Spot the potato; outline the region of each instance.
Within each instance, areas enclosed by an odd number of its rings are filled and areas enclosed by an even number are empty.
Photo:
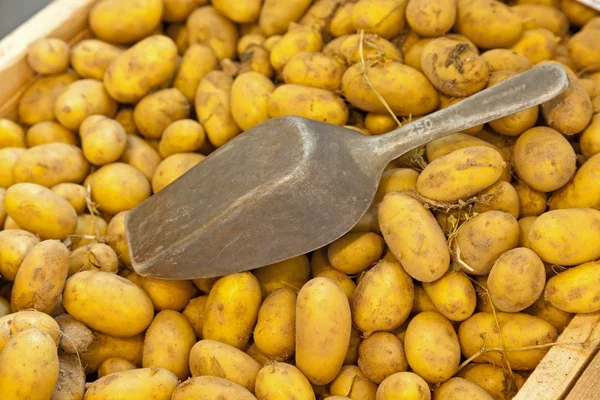
[[[359,352],[358,365],[367,378],[378,384],[382,383],[386,378],[396,373],[406,371],[408,366],[401,340],[391,333],[383,332],[378,332],[362,341],[359,346]]]
[[[58,325],[54,319],[45,313],[33,310],[23,310],[0,317],[0,353],[14,336],[22,332],[33,328],[41,330],[48,334],[56,346],[58,346],[59,340],[60,330]]]
[[[347,365],[342,367],[338,375],[331,384],[330,388],[330,392],[332,395],[336,395],[343,399],[346,393],[350,399],[354,398],[358,399],[375,400],[377,385],[376,385],[366,377],[358,367],[353,365],[351,366]],[[328,399],[332,399],[329,396]]]
[[[205,306],[208,296],[200,296],[190,300],[182,312],[183,316],[187,318],[191,325],[194,331],[197,338],[202,339],[202,333],[204,321],[204,314]]]
[[[282,288],[274,291],[269,294],[261,306],[258,315],[258,320],[254,329],[254,341],[259,350],[267,357],[283,361],[289,358],[295,352],[296,316],[296,304],[297,298],[296,293],[287,288]]]
[[[600,192],[600,185],[597,184],[598,180],[596,178],[600,172],[600,155],[594,155],[589,160],[584,163],[576,173],[574,179],[558,191],[553,194],[549,204],[551,210],[565,208],[584,208],[588,207],[600,209],[600,203],[598,196]]]
[[[20,266],[28,253],[39,243],[39,239],[32,233],[24,230],[13,229],[9,230],[0,231],[0,274],[5,280],[14,281]]]
[[[72,131],[77,131],[84,120],[91,115],[103,115],[108,117],[112,117],[116,114],[117,108],[117,104],[107,93],[102,82],[94,79],[84,79],[72,83],[58,96],[55,102],[55,112],[57,120],[66,128]]]
[[[266,37],[261,33],[247,33],[242,36],[239,39],[236,46],[237,54],[241,54],[247,51],[251,48],[255,46],[262,46],[266,39]]]
[[[340,286],[348,298],[349,301],[352,301],[356,288],[355,282],[347,275],[332,268],[322,272],[314,277],[324,277],[328,278],[332,280]]]
[[[58,38],[42,38],[33,42],[29,48],[27,54],[27,63],[34,72],[43,75],[53,75],[66,72],[69,66],[69,44]]]
[[[114,215],[122,211],[126,211],[133,208],[150,196],[150,185],[148,181],[141,172],[127,164],[119,162],[105,165],[96,171],[93,176],[91,183],[91,196],[93,201],[98,205],[99,209],[110,214]]]
[[[376,204],[380,202],[387,193],[399,192],[416,189],[416,184],[419,173],[413,169],[407,168],[393,168],[384,171],[380,179],[379,186],[374,198],[374,203]]]
[[[492,0],[457,0],[458,8],[455,30],[469,39],[478,47],[482,49],[503,48],[509,47],[518,41],[522,34],[523,30],[523,24],[520,16],[508,6],[498,1]]]
[[[418,200],[401,193],[390,193],[385,196],[379,207],[378,218],[382,233],[386,243],[408,274],[419,281],[431,282],[443,276],[449,266],[450,259],[445,236],[433,216]]]
[[[523,312],[543,319],[553,325],[557,330],[558,334],[562,333],[575,314],[563,311],[557,308],[549,301],[544,298],[546,296],[540,296],[533,305],[522,311]]]
[[[175,44],[170,38],[160,35],[155,35],[142,40],[131,47],[112,61],[104,73],[104,85],[111,97],[121,103],[135,103],[154,89],[159,87],[172,76],[176,69],[177,53],[177,48]],[[129,1],[129,5],[136,4]]]
[[[261,292],[258,280],[251,273],[245,272],[228,275],[219,279],[210,292],[205,307],[204,315],[203,338],[216,340],[238,348],[244,348],[247,343],[257,320],[261,299]],[[229,297],[232,292],[240,293],[234,298]]]
[[[34,125],[40,122],[47,121],[51,121],[55,119],[54,106],[56,99],[69,84],[77,80],[77,76],[71,72],[67,72],[63,74],[44,77],[34,81],[24,92],[19,101],[19,118],[21,122],[27,125]],[[5,127],[8,123],[2,122],[2,126],[0,132],[10,132],[14,132],[14,126],[9,125],[10,131]],[[21,145],[16,147],[24,147],[24,138],[21,131],[17,130],[16,138],[20,138]],[[9,137],[12,143],[15,139],[12,133]],[[0,147],[8,147],[2,143],[5,139],[3,138]],[[14,142],[11,146],[15,146]],[[8,121],[3,119],[2,121]]]
[[[142,364],[144,368],[163,368],[170,371],[177,376],[178,380],[184,380],[189,377],[190,373],[189,355],[192,348],[196,342],[196,338],[192,326],[184,316],[176,311],[170,310],[164,310],[157,314],[148,328],[145,335]]]
[[[185,21],[191,13],[197,6],[202,5],[207,3],[207,1],[201,0],[164,0],[163,3],[164,6],[162,19],[166,22],[178,22]]]
[[[547,195],[546,193],[537,191],[531,188],[521,181],[517,181],[513,185],[519,197],[520,212],[519,213],[520,217],[537,216],[542,214],[546,209],[546,203]]]
[[[192,398],[198,398],[204,400],[237,399],[240,400],[256,400],[256,397],[243,387],[235,383],[225,379],[211,376],[199,376],[187,380],[179,385],[172,394],[171,400],[186,400]]]
[[[406,0],[359,0],[352,9],[352,23],[355,30],[364,30],[378,35],[386,39],[392,38],[398,35],[404,27],[405,22]]]
[[[270,60],[272,65],[276,70],[281,71],[288,61],[295,55],[302,52],[319,52],[323,45],[322,37],[318,31],[312,27],[298,24],[292,24],[287,32],[273,47],[270,52]]]
[[[174,88],[157,91],[145,97],[135,106],[134,113],[134,118],[136,125],[143,136],[149,139],[160,139],[163,133],[168,126],[175,121],[184,119],[188,117],[190,110],[190,104],[182,92]]]
[[[179,382],[176,376],[168,370],[161,368],[141,368],[139,369],[127,370],[114,373],[96,380],[88,386],[85,396],[85,400],[101,400],[118,397],[127,392],[127,398],[133,400],[169,400]]]
[[[474,400],[493,400],[493,397],[477,384],[462,378],[456,377],[445,382],[434,391],[433,400],[459,400],[467,398]]]
[[[187,26],[190,44],[203,44],[208,46],[212,49],[219,60],[222,60],[227,58],[234,59],[236,54],[236,45],[238,38],[238,31],[235,24],[217,11],[215,7],[209,6],[205,6],[195,9],[187,20]]]
[[[511,8],[516,14],[520,16],[523,22],[523,28],[526,30],[541,28],[547,29],[555,35],[559,37],[565,36],[569,27],[569,22],[566,15],[559,9],[551,6],[536,4],[518,4],[511,7]]]
[[[106,69],[113,60],[123,53],[123,49],[100,40],[94,39],[86,39],[75,44],[71,50],[70,57],[70,61],[71,65],[78,75],[85,79],[89,78],[91,79],[102,80]]]
[[[133,108],[121,108],[117,113],[114,118],[123,128],[127,134],[138,136],[139,132],[135,123],[133,115]]]
[[[362,47],[363,52],[362,57],[368,64],[384,60],[389,60],[402,63],[403,59],[402,52],[391,42],[374,34],[367,34],[362,36]],[[324,48],[323,52],[333,57],[337,62],[344,62],[350,65],[361,62],[361,55],[360,51],[361,37],[360,33],[348,36],[341,40],[340,47],[337,51],[333,51],[333,54],[328,54]]]
[[[457,260],[465,272],[476,275],[487,275],[492,268],[493,264],[500,255],[516,247],[519,240],[519,226],[517,220],[510,214],[498,211],[487,211],[476,216],[461,225],[453,242],[453,251]]]
[[[547,29],[541,28],[525,30],[522,36],[510,49],[524,56],[533,64],[536,64],[542,61],[551,59],[554,54],[556,46],[560,39],[555,36],[552,32]]]
[[[159,165],[158,165],[152,178],[152,189],[155,194],[174,181],[205,158],[203,155],[194,153],[178,153],[170,156],[161,161]]]
[[[99,332],[94,332],[95,339],[92,343],[87,352],[81,354],[81,361],[85,367],[86,373],[92,373],[98,370],[99,367],[105,360],[116,357],[126,360],[132,363],[137,367],[141,367],[143,349],[144,335],[140,334],[132,337],[125,338],[115,337],[103,334]]]
[[[0,386],[2,390],[3,400],[21,400],[25,399],[38,400],[44,400],[50,398],[58,379],[59,371],[59,362],[56,347],[54,341],[50,335],[40,329],[32,328],[18,333],[12,337],[0,355]]]
[[[535,125],[537,121],[539,110],[538,106],[532,107],[496,120],[490,121],[489,124],[496,132],[509,136],[518,136]],[[488,88],[493,86],[508,78],[515,76],[517,73],[510,71],[500,71],[490,75],[490,78],[488,82]]]
[[[131,260],[125,233],[124,219],[125,219],[126,212],[120,212],[113,217],[109,223],[107,229],[107,233],[108,243],[118,256],[120,261],[126,266],[131,267]]]
[[[192,281],[194,285],[204,293],[208,294],[214,285],[220,278],[221,277],[214,277],[210,278],[205,278],[193,279]]]
[[[55,122],[50,121],[46,121],[35,124],[27,130],[26,137],[27,146],[32,147],[45,144],[59,142],[74,145],[78,145],[79,141],[77,135]]]
[[[429,383],[436,383],[443,382],[453,376],[457,369],[460,361],[460,349],[459,342],[453,327],[447,319],[437,312],[424,312],[415,316],[407,327],[404,346],[408,363],[412,370]]]
[[[600,310],[600,296],[598,293],[597,285],[594,285],[600,262],[588,262],[566,270],[553,277],[548,280],[544,295],[545,300],[549,302],[559,310],[570,313],[588,313]]]
[[[507,313],[497,312],[496,316],[500,327],[500,333],[498,331],[494,314],[483,312],[475,314],[461,324],[458,331],[458,335],[463,356],[467,358],[472,356],[479,352],[482,346],[488,349],[502,347],[502,342],[507,349],[516,349],[528,346],[545,344],[554,342],[557,337],[556,329],[549,323],[540,318],[521,313]],[[549,350],[549,346],[535,349],[505,352],[506,361],[504,361],[502,353],[497,351],[485,352],[472,360],[477,363],[490,363],[502,367],[507,360],[510,364],[513,370],[533,370]]]
[[[573,25],[580,26],[584,25],[598,15],[597,11],[575,0],[562,0],[560,4],[561,9],[567,16],[569,20]]]
[[[209,140],[214,146],[219,147],[239,134],[242,131],[233,118],[231,112],[231,90],[233,82],[232,78],[223,71],[213,71],[206,74],[204,78],[201,80],[196,93],[195,104],[198,119],[205,130]]]
[[[598,56],[600,49],[597,42],[598,29],[585,29],[575,34],[568,42],[569,55],[578,69],[583,69],[592,67],[600,63],[600,56]]]
[[[189,42],[189,33],[185,22],[175,22],[170,24],[166,27],[165,34],[173,40],[176,44],[178,51],[178,55],[183,55],[190,45]]]
[[[306,12],[299,22],[300,24],[310,26],[322,32],[326,32],[331,19],[334,13],[341,4],[340,0],[317,0]]]
[[[264,367],[260,370],[256,378],[256,383],[255,392],[258,400],[282,400],[292,398],[299,400],[315,400],[315,395],[309,381],[307,379],[298,368],[290,364],[275,362]]]
[[[74,233],[77,225],[77,214],[71,205],[64,199],[50,190],[42,186],[30,183],[21,183],[11,186],[7,191],[4,200],[4,204],[8,215],[16,221],[18,225],[29,231],[38,235],[43,239],[55,239],[62,240]]]
[[[600,248],[593,246],[586,246],[586,243],[591,243],[595,240],[599,240],[600,231],[598,227],[600,223],[600,211],[586,208],[547,211],[538,217],[532,226],[529,235],[529,243],[532,250],[536,252],[541,259],[546,262],[566,266],[572,266],[595,260],[600,257]]]
[[[153,306],[156,311],[160,311],[169,309],[179,311],[183,309],[193,297],[196,291],[190,280],[167,280],[141,276],[132,271],[128,271],[126,278],[140,286],[149,297],[152,302]]]
[[[212,48],[203,44],[192,44],[185,52],[175,76],[173,83],[173,87],[179,90],[186,98],[190,103],[194,102],[197,87],[205,75],[209,72],[216,69],[218,64],[218,60]]]
[[[163,1],[159,0],[136,0],[125,2],[121,2],[117,0],[102,0],[91,9],[89,16],[89,20],[90,28],[95,36],[107,42],[123,44],[139,41],[152,33],[160,23],[163,11]]]
[[[265,0],[260,12],[259,21],[259,26],[267,37],[275,35],[279,35],[285,33],[288,29],[289,23],[298,21],[309,7],[312,1],[308,0],[296,0],[290,1],[284,4],[276,0]]]
[[[506,400],[512,398],[517,392],[523,384],[525,380],[521,375],[514,373],[511,375],[506,374],[503,368],[487,364],[471,364],[459,372],[458,376],[476,384],[483,389],[496,400]]]
[[[477,146],[460,149],[436,159],[427,166],[419,176],[417,182],[417,190],[423,196],[436,200],[450,202],[467,198],[487,188],[493,184],[500,178],[504,164],[501,154],[497,151],[487,147]]]
[[[296,365],[313,384],[319,385],[331,382],[339,372],[345,358],[349,343],[352,321],[348,301],[342,289],[332,281],[326,278],[318,277],[305,284],[299,293],[296,308]],[[324,309],[323,304],[327,305]]]
[[[25,133],[22,127],[18,124],[8,119],[0,118],[0,149],[11,147],[27,147],[25,139]]]
[[[241,60],[239,74],[252,71],[260,73],[266,77],[271,78],[273,74],[273,69],[270,63],[270,52],[263,47],[254,45],[239,55]]]
[[[344,36],[352,34],[356,32],[352,22],[352,14],[355,3],[349,2],[345,2],[338,5],[330,19],[329,23],[327,27],[327,31],[331,36],[335,38]]]
[[[258,18],[261,7],[261,0],[252,0],[241,3],[234,0],[214,0],[212,3],[215,9],[231,20],[238,23],[248,23],[253,22]]]
[[[274,362],[270,359],[259,350],[255,343],[252,343],[248,348],[245,353],[252,357],[255,361],[259,363],[261,367]]]
[[[414,296],[413,282],[409,275],[405,272],[399,262],[382,260],[367,272],[360,281],[355,292],[351,305],[354,325],[363,332],[363,337],[368,337],[377,331],[390,331],[398,327],[407,319],[412,308]]]
[[[418,35],[428,37],[437,37],[441,36],[450,30],[454,24],[456,19],[456,0],[446,0],[435,3],[431,3],[421,0],[409,0],[406,10],[406,17],[409,25]]]
[[[86,377],[82,366],[80,360],[77,355],[71,354],[59,354],[59,369],[58,380],[51,398],[53,400],[70,400],[83,399],[85,389]]]
[[[365,111],[380,113],[388,113],[386,109],[370,86],[364,81],[365,72],[374,88],[385,100],[396,115],[403,116],[415,116],[427,114],[434,110],[438,105],[439,97],[434,87],[420,71],[395,61],[382,60],[378,63],[366,66],[366,72],[358,62],[347,69],[342,78],[342,91],[351,104]]]
[[[83,271],[75,274],[68,279],[66,283],[63,298],[63,304],[68,313],[91,328],[106,334],[121,337],[129,337],[134,336],[146,329],[152,320],[154,314],[151,300],[144,291],[126,279],[108,272],[96,271]]]
[[[129,370],[136,369],[136,366],[131,362],[127,360],[120,358],[116,357],[108,358],[101,363],[98,369],[98,378],[114,373]]]
[[[94,336],[91,330],[82,323],[67,314],[61,314],[54,319],[59,325],[61,335],[59,344],[62,351],[73,354],[86,352],[88,348],[94,340]]]
[[[301,52],[294,55],[285,65],[282,72],[284,81],[289,84],[297,84],[335,91],[339,89],[341,84],[341,80],[345,69],[341,64],[332,57],[319,52]]]
[[[429,43],[435,39],[433,38],[428,38],[420,40],[411,47],[404,55],[405,63],[410,66],[422,72],[423,72],[422,63],[422,59],[421,59],[424,47]]]
[[[164,131],[159,144],[159,152],[162,157],[167,157],[173,154],[179,153],[194,152],[199,150],[204,143],[206,137],[203,127],[197,122],[190,119],[182,119],[171,123]]]
[[[472,284],[466,274],[460,271],[455,272],[448,272],[446,275],[435,281],[430,283],[424,281],[423,286],[426,293],[438,311],[448,319],[452,321],[463,321],[473,314],[476,304],[477,297]]]
[[[80,149],[75,146],[64,143],[49,143],[28,149],[20,155],[14,166],[13,174],[15,182],[26,182],[35,183],[47,187],[51,187],[57,184],[66,182],[79,183],[86,177],[89,171],[89,164],[83,155]],[[45,168],[39,168],[40,164],[45,165]]]
[[[374,233],[367,232],[365,233],[348,233],[330,244],[328,248],[328,258],[333,268],[350,275],[356,274],[361,272],[368,268],[380,258],[383,251],[384,242],[382,237]]]
[[[89,118],[85,119],[81,126],[80,133],[82,140],[82,147],[85,158],[93,164],[99,166],[108,164],[119,160],[126,148],[127,139],[127,135],[121,125],[115,120],[94,115]]]
[[[119,160],[120,161],[128,164],[140,171],[149,181],[151,181],[158,166],[162,160],[157,151],[146,141],[134,135],[128,134],[126,141],[126,147]]]
[[[530,248],[529,239],[529,233],[534,222],[537,218],[537,216],[531,216],[529,217],[525,217],[518,220],[520,232],[519,237],[519,247],[523,247]]]
[[[386,133],[391,131],[399,127],[396,122],[394,118],[387,114],[367,113],[365,120],[365,126],[368,131],[373,135],[377,135]]]
[[[517,73],[523,72],[531,67],[531,62],[524,56],[514,51],[507,49],[492,49],[481,54],[481,57],[485,60],[488,65],[488,69],[490,74],[497,71],[509,71]]]
[[[233,83],[231,89],[231,113],[234,120],[239,127],[243,130],[247,130],[256,125],[269,119],[268,108],[268,103],[270,95],[276,86],[265,76],[257,72],[250,71],[238,76]]]
[[[482,213],[488,211],[501,211],[511,214],[513,217],[518,218],[520,208],[519,197],[515,188],[509,183],[505,181],[498,181],[487,189],[479,193],[478,196],[484,200],[475,204],[474,211],[478,213]]]
[[[419,283],[414,283],[414,300],[413,305],[411,311],[414,315],[426,311],[432,311],[439,312],[437,308],[433,303],[431,299],[423,287],[423,285]]]
[[[294,290],[299,291],[304,284],[310,279],[310,268],[308,259],[305,255],[301,255],[280,262],[253,270],[253,273],[257,278],[261,288],[262,296],[264,297],[276,290],[282,288],[291,288]]]
[[[327,252],[327,246],[316,250],[312,252],[310,261],[310,265],[312,277],[315,277],[321,273],[328,270],[333,269],[333,268],[329,262]]]
[[[592,119],[590,123],[581,134],[579,144],[580,142],[581,153],[588,158],[592,157],[596,154],[600,153],[600,114],[597,114],[592,117]],[[2,154],[2,150],[0,150],[0,154]]]
[[[190,357],[190,368],[193,377],[202,376],[214,376],[226,379],[242,386],[253,393],[257,375],[262,367],[251,357],[238,348],[213,340],[201,340],[195,344],[191,350]]]
[[[5,221],[3,229],[6,230],[17,229],[21,229],[21,227],[9,216],[7,216]]]
[[[12,147],[8,147],[0,149],[0,169],[5,172],[0,175],[0,188],[8,188],[15,183],[13,174],[14,168],[17,163],[19,158],[27,149],[22,148]]]
[[[417,374],[410,372],[399,372],[387,378],[378,386],[376,400],[393,400],[403,398],[413,400],[431,400],[431,395],[429,387],[425,381]]]

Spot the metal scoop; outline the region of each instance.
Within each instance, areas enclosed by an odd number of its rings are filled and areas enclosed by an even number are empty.
[[[415,148],[438,138],[491,121],[546,102],[561,93],[570,85],[565,71],[560,65],[543,65],[519,74],[447,108],[436,112],[384,135],[369,136],[338,126],[298,117],[283,117],[272,119],[254,127],[227,143],[171,184],[129,212],[125,220],[127,237],[134,271],[144,276],[166,279],[190,279],[214,277],[253,269],[312,251],[333,241],[349,231],[367,210],[374,196],[383,170],[390,161]]]

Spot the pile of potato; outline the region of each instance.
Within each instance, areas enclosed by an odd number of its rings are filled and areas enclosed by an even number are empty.
[[[101,0],[92,9],[88,20],[93,37],[70,46],[56,37],[39,40],[28,50],[27,63],[40,76],[22,93],[16,121],[0,119],[0,330],[0,398],[52,400],[317,399],[390,400],[511,399],[575,314],[600,311],[600,34],[599,13],[573,0],[518,0],[512,5],[493,0],[212,0]],[[168,185],[230,139],[272,117],[296,115],[349,127],[366,135],[378,135],[452,104],[540,63],[560,63],[567,68],[571,85],[563,94],[544,104],[435,141],[392,162],[384,172],[372,206],[353,230],[323,249],[269,266],[213,279],[168,281],[138,276],[132,269],[124,228],[125,213]]]

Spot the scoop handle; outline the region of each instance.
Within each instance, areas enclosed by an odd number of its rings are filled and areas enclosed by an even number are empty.
[[[390,161],[402,155],[415,148],[447,135],[465,130],[518,112],[533,107],[550,100],[565,90],[569,85],[569,80],[565,69],[556,63],[538,66],[505,80],[494,86],[477,93],[453,105],[414,121],[386,134],[373,137],[377,154]]]

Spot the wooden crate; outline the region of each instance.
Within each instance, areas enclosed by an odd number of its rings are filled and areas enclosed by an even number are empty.
[[[531,374],[523,387],[516,396],[514,400],[600,400],[600,388],[595,388],[600,382],[600,354],[597,354],[600,341],[600,312],[575,316],[558,340],[566,346],[554,346]],[[49,36],[61,38],[71,44],[89,36],[87,17],[90,9],[97,0],[55,0],[0,42],[0,117],[16,119],[18,100],[28,85],[37,78],[26,62],[26,53],[30,44],[38,38]],[[585,347],[568,345],[574,343],[580,343],[587,339],[589,344]]]

